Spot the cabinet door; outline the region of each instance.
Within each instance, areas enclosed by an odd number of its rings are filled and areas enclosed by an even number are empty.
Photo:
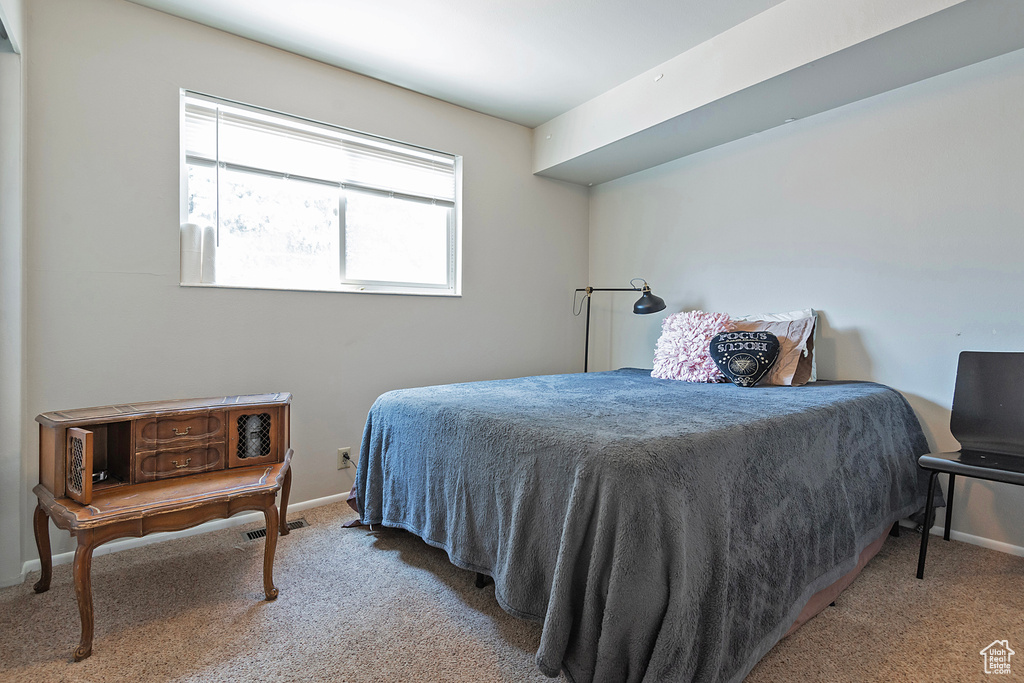
[[[280,452],[281,413],[279,406],[256,406],[229,411],[227,425],[229,434],[228,453],[228,467],[238,467],[272,463],[281,461]]]
[[[73,499],[83,504],[89,504],[92,500],[93,447],[93,432],[77,428],[68,428],[66,439],[66,492]]]

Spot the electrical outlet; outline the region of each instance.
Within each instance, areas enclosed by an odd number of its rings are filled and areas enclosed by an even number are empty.
[[[338,448],[338,469],[345,469],[350,467],[351,461],[350,447]]]

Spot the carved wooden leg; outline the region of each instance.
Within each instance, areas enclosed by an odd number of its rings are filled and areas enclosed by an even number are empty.
[[[279,519],[277,507],[272,503],[264,510],[267,530],[265,544],[264,569],[264,588],[267,601],[274,600],[278,595],[278,590],[273,583],[273,565],[277,539]]]
[[[81,636],[80,643],[74,652],[74,661],[81,661],[91,655],[94,625],[93,607],[91,589],[91,562],[93,549],[91,536],[83,534],[78,537],[78,546],[75,553],[73,570],[75,590],[79,608],[81,621]]]
[[[35,592],[40,593],[47,591],[50,586],[52,574],[52,560],[48,526],[49,518],[41,504],[37,504],[34,515],[33,523],[35,539],[41,567],[41,577],[34,585]]]
[[[284,480],[282,484],[281,494],[280,515],[280,535],[288,535],[290,531],[287,526],[287,508],[292,478],[292,472],[290,466],[286,472]]]

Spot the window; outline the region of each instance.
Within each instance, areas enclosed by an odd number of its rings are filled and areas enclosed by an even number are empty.
[[[458,210],[460,158],[455,156],[183,90],[182,284],[202,283],[240,287],[459,295],[460,245]]]

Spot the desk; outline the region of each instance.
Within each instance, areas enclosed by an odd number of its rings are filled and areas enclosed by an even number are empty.
[[[267,525],[263,573],[265,598],[272,601],[278,594],[271,575],[278,534],[287,535],[286,514],[291,482],[292,449],[288,448],[290,393],[131,404],[46,413],[36,418],[40,425],[40,483],[32,490],[39,500],[32,522],[42,570],[35,592],[48,591],[53,573],[47,520],[77,537],[73,574],[81,622],[81,640],[73,655],[76,662],[91,655],[94,623],[90,572],[94,548],[113,539],[189,528],[212,519],[225,518],[245,510],[263,511]],[[280,515],[275,500],[281,490]]]

